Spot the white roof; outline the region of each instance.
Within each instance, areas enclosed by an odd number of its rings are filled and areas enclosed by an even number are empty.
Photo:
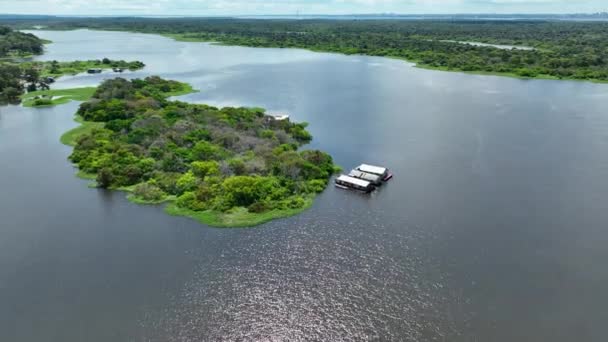
[[[356,185],[364,187],[368,187],[370,184],[370,182],[356,178],[344,175],[340,175],[342,176],[338,177],[338,180],[351,183]]]
[[[357,169],[361,171],[375,174],[382,175],[387,171],[387,169],[383,167],[381,167],[365,164],[361,164]]]
[[[280,121],[289,119],[289,115],[276,115],[274,116],[275,120],[276,120]]]
[[[374,179],[372,180],[377,181],[380,177],[381,176],[372,173],[368,173],[358,170],[351,170],[351,173],[350,171],[349,176],[359,178],[370,179]]]

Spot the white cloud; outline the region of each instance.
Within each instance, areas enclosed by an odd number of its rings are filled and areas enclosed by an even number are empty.
[[[504,13],[527,12],[536,12],[551,13],[608,11],[608,0],[248,0],[82,0],[0,0],[0,13],[59,14],[90,14],[97,15],[130,14],[181,15],[226,15],[249,14],[288,14],[297,12],[321,14],[374,13],[386,12],[405,13],[462,13],[485,12]]]

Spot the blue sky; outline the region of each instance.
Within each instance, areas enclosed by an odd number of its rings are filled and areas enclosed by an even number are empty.
[[[85,14],[108,15],[133,14],[160,15],[236,15],[259,14],[294,14],[298,11],[303,14],[343,14],[392,12],[393,13],[573,13],[608,11],[608,0],[0,0],[0,13],[27,14]]]

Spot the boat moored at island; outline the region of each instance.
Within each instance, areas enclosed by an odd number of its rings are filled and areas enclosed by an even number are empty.
[[[350,177],[352,177],[364,180],[369,182],[376,186],[378,186],[382,185],[382,180],[381,176],[375,174],[364,172],[356,169],[351,171],[349,174]]]
[[[364,192],[368,193],[374,190],[375,186],[371,182],[357,178],[345,175],[340,175],[335,181],[336,187],[344,189],[350,189]]]
[[[357,170],[366,173],[377,175],[385,182],[393,178],[393,175],[387,168],[383,167],[366,164],[362,164],[355,169]]]

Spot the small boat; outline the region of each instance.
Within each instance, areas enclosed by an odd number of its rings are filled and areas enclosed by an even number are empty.
[[[88,68],[87,73],[92,74],[101,73],[102,71],[102,69],[96,68],[94,69],[89,69]]]
[[[386,182],[387,181],[393,178],[393,174],[386,168],[367,164],[362,164],[356,168],[356,170],[380,176],[382,180]]]
[[[335,181],[336,187],[343,189],[347,189],[360,191],[368,193],[374,190],[375,186],[370,182],[360,179],[345,175],[340,175]]]

